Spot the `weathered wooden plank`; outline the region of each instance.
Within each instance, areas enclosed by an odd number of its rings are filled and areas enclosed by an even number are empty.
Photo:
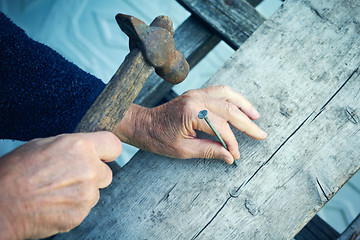
[[[277,149],[275,154],[266,159],[253,175],[244,179],[246,184],[238,188],[240,194],[238,198],[231,198],[225,205],[208,227],[204,229],[200,235],[203,240],[211,237],[227,239],[234,237],[241,239],[253,238],[258,239],[283,239],[292,238],[339,189],[360,167],[360,153],[358,147],[360,143],[359,127],[351,122],[346,115],[346,109],[350,106],[359,110],[360,100],[360,84],[359,71],[348,77],[343,78],[345,85],[336,95],[329,96],[328,100],[332,99],[325,108],[317,107],[314,112],[305,117],[302,125]]]
[[[229,44],[235,51],[265,20],[249,3],[243,0],[220,0],[222,1],[214,0],[176,0],[189,11],[198,16],[211,28],[215,30],[225,42]]]
[[[207,84],[227,84],[246,95],[263,115],[257,123],[269,132],[267,141],[257,142],[236,131],[241,155],[241,164],[239,168],[226,165],[220,161],[199,159],[187,160],[172,159],[141,151],[125,167],[114,173],[114,179],[110,187],[102,191],[100,202],[81,225],[70,233],[60,235],[55,239],[95,239],[108,238],[137,239],[187,239],[191,238],[210,239],[289,239],[297,233],[360,166],[360,140],[359,121],[355,113],[360,113],[360,80],[359,76],[360,46],[358,39],[360,31],[359,1],[315,0],[294,0],[287,2],[278,14],[261,26],[258,30],[213,77]],[[229,192],[235,190],[240,194],[237,198],[229,196]]]
[[[357,39],[359,35],[359,3],[354,1],[338,3],[334,1],[293,1],[262,27],[262,36],[267,35],[266,40],[255,35],[251,40],[258,43],[256,50],[245,43],[242,48],[209,83],[226,84],[226,79],[240,75],[241,88],[248,92],[256,92],[259,96],[253,100],[263,113],[270,109],[274,110],[270,116],[264,115],[263,121],[274,124],[275,130],[269,125],[270,136],[267,142],[270,146],[280,137],[284,137],[284,141],[267,157],[252,159],[246,170],[252,168],[253,160],[263,162],[252,174],[244,178],[246,185],[240,188],[241,193],[238,198],[229,200],[214,220],[202,234],[202,238],[212,237],[228,239],[235,236],[241,239],[253,238],[258,239],[285,239],[293,236],[349,178],[353,174],[358,170],[360,165],[359,138],[359,126],[348,120],[346,113],[348,107],[358,112],[360,104],[359,81],[360,45]],[[252,54],[253,61],[245,61],[241,58]],[[284,118],[293,118],[291,123],[283,124]],[[252,76],[261,77],[262,81],[251,81]],[[295,121],[299,121],[297,129],[292,126]],[[256,58],[263,56],[262,60],[256,64]],[[287,132],[287,138],[278,131]],[[283,118],[275,116],[282,113]],[[285,25],[280,21],[288,21]],[[288,126],[294,128],[291,132]],[[230,219],[238,219],[232,221],[230,226]]]
[[[360,214],[359,214],[348,227],[341,235],[338,239],[341,240],[359,240],[360,238]]]

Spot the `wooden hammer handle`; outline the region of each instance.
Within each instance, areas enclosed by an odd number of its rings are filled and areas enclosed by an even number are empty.
[[[154,70],[153,67],[146,63],[141,52],[137,49],[133,49],[126,57],[124,61],[104,89],[82,119],[75,129],[75,132],[91,132],[104,130],[113,132],[114,129],[124,116],[127,110],[138,94],[146,80]]]

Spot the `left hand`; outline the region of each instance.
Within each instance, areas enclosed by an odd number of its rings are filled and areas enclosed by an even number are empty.
[[[170,157],[187,159],[188,158],[201,158],[220,159],[229,164],[240,157],[237,141],[229,125],[229,123],[252,138],[260,140],[267,138],[267,134],[256,125],[252,120],[258,119],[260,115],[255,109],[250,102],[239,93],[224,84],[223,86],[211,86],[203,89],[191,90],[185,93],[169,102],[157,107],[149,109],[133,104],[129,109],[127,113],[115,130],[115,134],[119,136],[122,141],[130,144],[142,149]],[[204,120],[198,118],[198,112],[204,109],[208,111],[208,116],[211,121],[222,137],[227,145],[229,150],[224,149],[219,142],[206,139],[201,139],[197,138],[195,130],[199,130],[214,135],[213,132]]]

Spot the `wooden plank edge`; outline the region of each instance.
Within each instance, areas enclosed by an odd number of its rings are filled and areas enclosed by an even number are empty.
[[[194,15],[198,17],[207,28],[211,29],[218,34],[219,37],[235,50],[237,50],[247,39],[266,19],[260,15],[248,2],[242,0],[234,1],[225,1],[226,8],[223,9],[219,12],[226,12],[226,20],[220,20],[224,14],[215,15],[211,13],[211,9],[205,12],[202,9],[192,6],[189,0],[177,0],[177,2]],[[231,24],[235,26],[242,29],[241,36],[236,36],[233,34],[239,34],[232,31],[224,31],[227,25]],[[231,15],[232,12],[235,12],[240,15],[247,15],[242,19],[247,19],[251,24],[244,22],[236,16]],[[221,8],[221,3],[212,4],[210,0],[206,0],[207,4],[208,5],[213,8]],[[251,22],[249,16],[251,16],[252,20]],[[200,4],[201,7],[205,4]]]

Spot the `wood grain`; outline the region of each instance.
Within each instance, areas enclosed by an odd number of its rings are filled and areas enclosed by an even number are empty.
[[[229,44],[235,50],[239,48],[241,44],[238,44],[244,42],[265,20],[248,2],[241,0],[176,0],[188,10],[201,18],[206,25],[215,30],[225,42]]]
[[[82,119],[76,128],[74,132],[90,132],[103,130],[112,131],[124,116],[127,110],[137,96],[146,80],[154,70],[154,68],[145,62],[141,52],[135,49],[129,53],[117,71],[93,104]]]
[[[241,155],[241,163],[238,169],[216,160],[193,159],[189,160],[172,159],[141,151],[123,168],[114,173],[113,183],[102,191],[99,203],[81,225],[69,233],[60,235],[56,239],[206,239],[291,239],[360,167],[360,126],[358,115],[360,111],[360,44],[358,40],[360,32],[359,1],[315,0],[293,0],[287,2],[279,12],[257,30],[206,84],[227,84],[244,94],[258,109],[263,116],[256,122],[269,133],[268,139],[261,142],[253,140],[235,130]],[[236,193],[237,197],[230,196],[230,192]]]

